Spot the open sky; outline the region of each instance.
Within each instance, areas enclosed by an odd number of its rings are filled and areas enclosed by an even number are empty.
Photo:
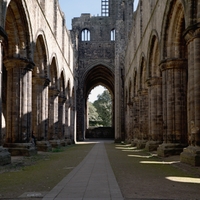
[[[81,13],[89,13],[93,16],[101,15],[101,0],[59,0],[59,2],[61,9],[65,14],[66,24],[69,31],[71,28],[71,22],[72,18],[76,17],[80,17],[81,15]],[[134,8],[136,9],[139,0],[135,0],[134,3]]]
[[[80,17],[81,15],[81,13],[89,13],[93,16],[100,16],[101,14],[101,0],[59,0],[59,3],[62,11],[64,12],[66,21],[66,25],[68,30],[71,30],[71,20],[75,17]],[[89,99],[90,102],[94,102],[97,98],[98,94],[102,94],[105,89],[104,87],[100,86],[96,87],[90,92]],[[135,0],[134,3],[134,11],[137,7],[138,3],[139,0]]]

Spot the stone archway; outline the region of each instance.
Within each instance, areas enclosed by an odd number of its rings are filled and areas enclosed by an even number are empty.
[[[102,64],[99,64],[89,69],[83,78],[83,81],[82,85],[83,87],[82,91],[78,92],[77,95],[77,106],[78,104],[77,115],[78,124],[77,131],[77,139],[80,140],[85,138],[85,133],[87,126],[87,118],[86,114],[87,108],[87,99],[90,92],[95,86],[102,85],[106,87],[109,91],[112,97],[113,101],[113,114],[112,125],[114,128],[114,74],[111,69],[106,66]]]
[[[5,67],[8,72],[3,75],[5,80],[7,80],[7,86],[5,83],[3,90],[6,90],[6,98],[4,95],[6,110],[4,111],[6,118],[6,140],[4,146],[8,147],[11,155],[30,155],[36,153],[35,148],[31,143],[31,134],[32,130],[31,117],[31,92],[32,70],[34,66],[31,56],[31,30],[29,26],[30,25],[28,13],[26,11],[26,6],[20,1],[13,0],[9,3],[6,14],[5,26],[5,30],[7,34],[7,44],[5,49],[3,61]]]
[[[184,39],[183,34],[185,30],[185,16],[183,4],[179,0],[173,1],[170,1],[166,8],[166,14],[164,18],[162,34],[162,41],[161,64],[160,64],[162,75],[162,84],[163,114],[163,125],[164,129],[163,140],[163,144],[159,146],[158,151],[158,155],[163,156],[174,154],[179,154],[187,144],[187,50],[186,43]]]
[[[32,115],[33,133],[37,140],[37,146],[38,150],[43,151],[48,151],[50,148],[49,142],[47,142],[48,138],[48,88],[50,81],[48,77],[47,60],[47,52],[44,37],[41,35],[39,35],[36,42],[36,47],[34,57],[35,67],[33,71],[32,84]]]

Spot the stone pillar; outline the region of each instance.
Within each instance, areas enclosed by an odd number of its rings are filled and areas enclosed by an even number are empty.
[[[33,77],[33,96],[32,94],[33,102],[32,106],[33,114],[33,133],[37,140],[37,147],[38,151],[47,151],[51,150],[51,146],[47,140],[48,140],[48,114],[49,110],[48,105],[48,91],[49,79],[37,77]]]
[[[133,102],[128,102],[127,107],[128,107],[127,110],[126,128],[127,127],[126,139],[128,143],[132,143],[131,142],[133,138]]]
[[[71,129],[70,136],[70,140],[67,142],[71,144],[72,142],[73,144],[74,138],[74,130],[75,132],[74,128],[75,124],[74,125],[75,117],[75,105],[74,107],[72,103],[71,110],[71,126],[70,131]]]
[[[171,59],[163,61],[161,64],[162,76],[162,84],[163,90],[162,88],[163,98],[163,121],[164,129],[163,140],[163,144],[158,146],[158,156],[166,156],[180,154],[185,146],[187,146],[187,60],[181,59]]]
[[[157,150],[158,145],[162,143],[163,126],[162,111],[162,78],[158,77],[153,77],[148,80],[148,84],[149,88],[148,89],[148,94],[149,100],[148,98],[149,108],[149,132],[148,137],[149,141],[147,143],[145,148],[149,151],[152,151]]]
[[[32,71],[34,64],[24,59],[16,59],[15,58],[4,61],[7,71],[7,100],[6,129],[6,143],[3,145],[8,148],[11,155],[21,155],[28,156],[37,153],[34,142],[32,144],[32,125],[31,112],[31,108],[32,100],[31,102],[32,84]]]
[[[3,30],[1,30],[0,33],[0,165],[4,165],[12,163],[11,162],[11,156],[7,149],[2,146],[3,145],[2,136],[2,111],[3,113],[2,104],[2,74],[3,68],[2,70],[3,66],[3,45],[4,37],[6,37],[6,36]],[[4,36],[1,36],[2,35]]]
[[[139,135],[138,139],[137,148],[142,149],[140,148],[145,148],[146,143],[148,139],[148,90],[146,89],[141,89],[143,90],[139,90],[139,122]]]
[[[200,24],[196,24],[196,25],[190,27],[186,30],[185,34],[185,38],[187,42],[188,50],[188,104],[187,102],[188,110],[188,138],[189,146],[186,148],[184,150],[181,154],[180,160],[185,163],[190,164],[194,166],[200,166],[200,86],[199,82],[200,78],[200,67],[199,69],[200,63]]]
[[[68,145],[67,144],[67,142],[65,136],[65,110],[66,97],[65,96],[61,96],[60,94],[59,98],[58,103],[59,101],[58,108],[58,136],[61,141],[61,145],[64,146]]]
[[[58,98],[59,92],[59,90],[55,88],[49,88],[49,116],[48,114],[49,120],[49,129],[48,138],[51,145],[55,148],[59,148],[60,146],[60,139],[58,129],[58,108],[59,110],[58,104],[59,96]]]
[[[65,122],[65,137],[69,142],[70,138],[70,109],[71,105],[70,104],[70,100],[68,99],[66,103],[66,107]]]
[[[139,100],[138,96],[134,96],[136,97],[133,97],[133,122],[132,120],[133,126],[133,136],[132,143],[131,141],[132,146],[137,146],[138,141],[139,137]]]

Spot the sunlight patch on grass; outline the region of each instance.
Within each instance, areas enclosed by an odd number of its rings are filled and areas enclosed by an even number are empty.
[[[169,162],[161,161],[140,161],[141,164],[156,164],[165,165],[169,165],[177,163],[180,163],[180,161],[173,161]],[[147,158],[147,157],[146,156],[146,158]],[[149,158],[150,158],[150,157],[149,156]]]
[[[200,184],[200,178],[196,178],[186,177],[182,177],[168,176],[170,177],[166,177],[166,179],[174,182],[189,183],[193,183]]]

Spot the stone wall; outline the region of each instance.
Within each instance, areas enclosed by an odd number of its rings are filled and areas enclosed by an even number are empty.
[[[0,87],[3,92],[0,108],[3,117],[6,125],[1,133],[1,145],[4,145],[13,155],[20,154],[27,155],[33,153],[34,146],[33,139],[38,142],[36,144],[38,150],[50,150],[51,144],[60,143],[64,140],[69,139],[73,140],[75,135],[71,135],[74,131],[73,123],[66,123],[70,120],[74,118],[74,78],[74,59],[73,48],[69,31],[66,29],[64,16],[58,4],[58,0],[40,1],[18,0],[12,0],[8,1],[0,1],[0,12],[2,13],[0,18],[1,36],[1,68],[3,85]],[[66,110],[70,110],[70,114],[66,114]],[[69,128],[65,125],[69,124]]]
[[[165,156],[176,154],[180,154],[183,150],[183,148],[188,146],[181,155],[181,160],[195,165],[199,165],[199,125],[199,111],[198,107],[199,103],[195,103],[198,98],[196,95],[199,91],[194,79],[198,76],[198,70],[194,67],[199,64],[196,56],[199,51],[199,14],[198,16],[200,1],[169,0],[171,1],[161,0],[156,1],[148,0],[140,0],[138,8],[134,15],[133,22],[133,26],[126,51],[125,64],[125,88],[126,94],[125,96],[126,116],[129,116],[130,103],[133,107],[133,115],[140,117],[136,122],[134,118],[126,117],[127,121],[125,126],[131,126],[132,123],[139,128],[132,133],[126,132],[128,141],[132,140],[132,144],[142,148],[145,147],[149,150],[158,150],[158,155]],[[146,99],[142,99],[141,92],[145,90]],[[194,133],[195,137],[192,145],[191,138]],[[135,99],[139,99],[139,103],[135,104]],[[140,124],[142,128],[146,127],[145,130],[140,130]]]

